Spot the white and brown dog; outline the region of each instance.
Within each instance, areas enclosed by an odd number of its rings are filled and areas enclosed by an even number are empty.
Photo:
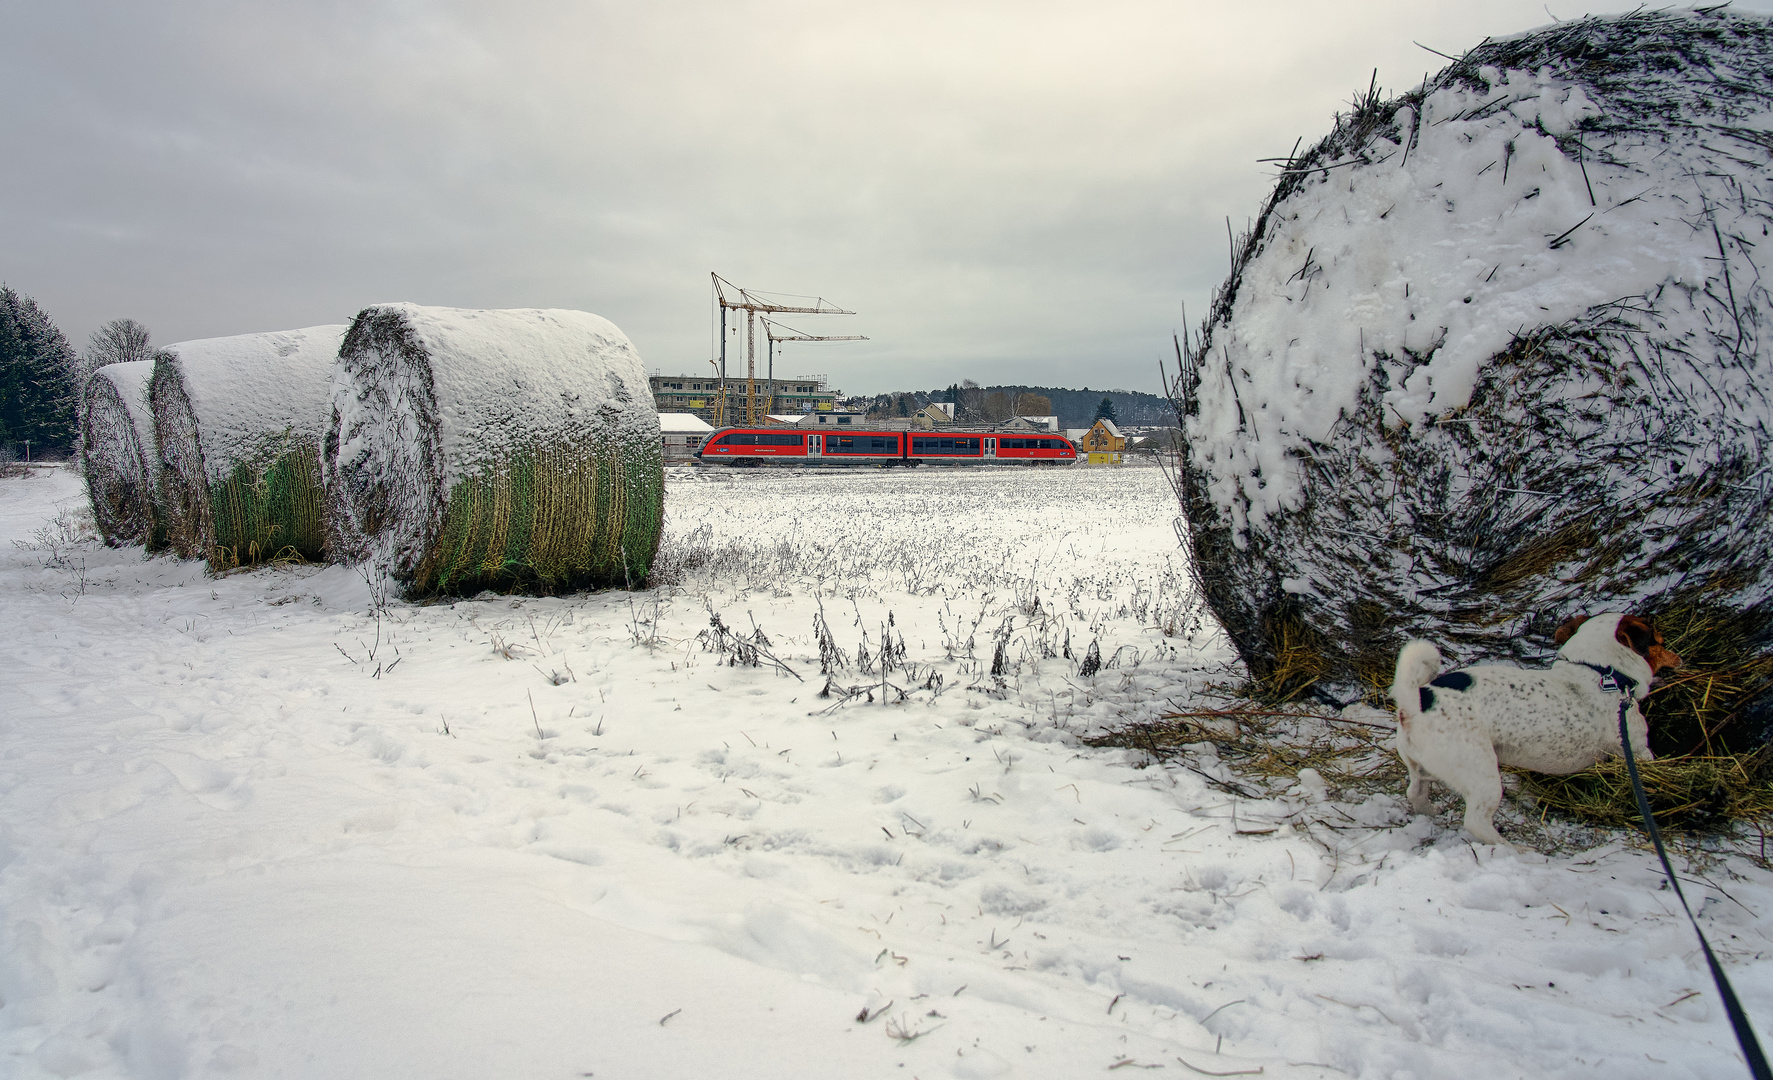
[[[1622,693],[1630,696],[1627,724],[1635,757],[1650,760],[1646,723],[1640,707],[1657,670],[1682,666],[1681,658],[1664,646],[1662,637],[1648,622],[1635,616],[1611,613],[1571,618],[1556,631],[1557,657],[1549,670],[1530,670],[1500,665],[1481,665],[1441,674],[1441,656],[1433,643],[1411,639],[1400,652],[1391,691],[1398,717],[1397,751],[1408,771],[1408,797],[1415,812],[1430,813],[1426,772],[1464,797],[1464,826],[1478,840],[1507,846],[1492,821],[1503,795],[1499,764],[1551,774],[1572,774],[1606,757],[1621,754],[1617,722]]]

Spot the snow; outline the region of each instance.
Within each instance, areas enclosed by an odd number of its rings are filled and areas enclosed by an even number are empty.
[[[715,429],[695,414],[687,413],[658,413],[661,432],[665,434],[707,434]]]
[[[267,453],[283,453],[289,437],[306,438],[317,443],[327,417],[327,389],[346,325],[327,325],[291,330],[188,341],[168,346],[164,351],[178,375],[196,422],[206,474],[212,483],[224,482],[238,464],[257,461]]]
[[[14,641],[0,663],[0,1015],[0,1074],[19,1077],[427,1076],[1068,1077],[1139,1067],[1306,1077],[1727,1076],[1741,1069],[1694,940],[1645,853],[1622,841],[1557,857],[1470,846],[1451,817],[1410,819],[1396,794],[1340,800],[1314,772],[1283,793],[1239,799],[1209,743],[1169,766],[1079,743],[1086,732],[1198,702],[1206,683],[1233,678],[1176,551],[1173,497],[1156,469],[669,473],[663,585],[649,592],[372,607],[366,579],[341,565],[207,576],[200,566],[80,539],[83,490],[70,472],[0,480],[1,609]],[[1704,921],[1753,1017],[1773,1012],[1773,970],[1756,913],[1773,904],[1773,876],[1734,855],[1691,865]],[[697,638],[715,615],[736,632],[766,631],[769,653],[796,671],[730,665]],[[905,644],[904,701],[853,665],[859,641],[878,656],[885,631]],[[823,698],[814,620],[820,613],[852,663],[835,681],[860,693]],[[1090,678],[1061,653],[1098,641],[1106,666]]]
[[[1766,73],[1660,73],[1663,84],[1641,88],[1649,101],[1661,94],[1669,129],[1616,119],[1583,84],[1550,72],[1482,69],[1488,87],[1453,85],[1430,90],[1417,117],[1407,105],[1393,117],[1392,137],[1376,133],[1361,153],[1328,163],[1273,209],[1259,251],[1244,268],[1229,320],[1211,327],[1212,355],[1204,360],[1199,413],[1189,432],[1211,476],[1213,500],[1232,517],[1235,536],[1304,501],[1296,457],[1325,440],[1376,379],[1387,422],[1419,425],[1465,406],[1485,363],[1521,333],[1582,318],[1609,304],[1665,341],[1682,345],[1706,374],[1674,365],[1699,396],[1726,401],[1748,427],[1773,418],[1765,393],[1753,387],[1753,361],[1714,371],[1710,355],[1743,343],[1718,340],[1718,321],[1753,303],[1742,282],[1757,278],[1748,248],[1730,252],[1738,270],[1733,289],[1720,268],[1726,238],[1762,237],[1773,183],[1749,146],[1773,133],[1773,114],[1751,89]],[[1576,130],[1594,118],[1607,122],[1597,130]]]

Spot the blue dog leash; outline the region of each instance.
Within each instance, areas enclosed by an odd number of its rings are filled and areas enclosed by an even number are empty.
[[[1680,901],[1699,940],[1712,976],[1751,1075],[1756,1080],[1773,1080],[1773,1074],[1744,1010],[1702,931],[1673,870],[1649,805],[1632,751],[1626,716],[1632,704],[1631,693],[1637,681],[1612,668],[1583,663],[1601,674],[1600,688],[1603,692],[1621,694],[1618,719],[1620,743],[1639,810],[1670,885]]]

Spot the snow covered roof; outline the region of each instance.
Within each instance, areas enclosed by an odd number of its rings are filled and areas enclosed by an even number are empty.
[[[1101,418],[1095,422],[1102,425],[1111,436],[1118,438],[1123,438],[1125,437],[1115,422],[1109,419]]]
[[[712,431],[713,427],[692,413],[658,413],[661,432],[667,434],[704,434]]]

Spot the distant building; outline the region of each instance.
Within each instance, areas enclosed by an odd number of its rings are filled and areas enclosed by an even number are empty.
[[[1117,465],[1124,464],[1128,440],[1120,431],[1114,422],[1106,419],[1098,419],[1091,427],[1085,430],[1081,438],[1074,440],[1087,455],[1086,463],[1090,465]]]
[[[895,423],[901,429],[908,428],[910,421],[902,419],[884,422],[868,420],[865,414],[858,412],[833,412],[821,411],[800,416],[795,425],[802,428],[813,428],[829,426],[866,426],[873,429],[892,429]]]
[[[800,415],[833,411],[838,394],[828,387],[825,375],[775,379],[772,404],[770,379],[754,380],[759,413]],[[650,375],[649,385],[657,412],[690,413],[710,423],[715,422],[722,381],[715,376],[677,375]],[[726,396],[725,424],[743,423],[748,383],[744,377],[729,377],[724,381]]]
[[[926,430],[954,424],[955,404],[946,402],[933,403],[927,405],[912,418],[916,427]]]
[[[693,414],[661,412],[659,416],[664,455],[664,463],[668,465],[694,463],[694,453],[713,429],[709,424]]]

